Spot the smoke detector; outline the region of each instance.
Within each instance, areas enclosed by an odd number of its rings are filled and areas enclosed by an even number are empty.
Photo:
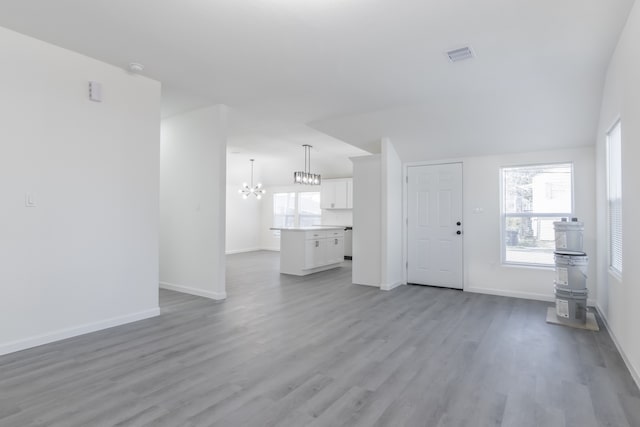
[[[457,62],[465,60],[474,58],[475,55],[470,46],[466,46],[448,51],[446,53],[448,57],[450,62]]]
[[[132,73],[139,73],[143,71],[144,69],[144,65],[139,63],[134,62],[130,62],[132,63],[129,63],[128,68]]]

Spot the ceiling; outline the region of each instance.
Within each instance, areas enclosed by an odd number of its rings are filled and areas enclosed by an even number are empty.
[[[255,159],[254,168],[254,183],[260,182],[266,187],[293,185],[293,172],[304,170],[305,163],[303,143],[311,145],[311,172],[321,173],[323,178],[336,178],[351,177],[353,166],[349,158],[371,154],[306,126],[271,120],[261,120],[255,117],[248,116],[237,110],[231,110],[229,116],[229,134],[227,150],[227,185],[237,186],[250,180],[250,159]]]
[[[275,123],[268,132],[238,129],[229,144],[245,145],[249,151],[272,145],[275,139],[297,145],[313,140],[320,150],[341,140],[372,152],[381,137],[389,137],[404,161],[588,145],[594,143],[606,66],[634,0],[444,0],[172,0],[1,0],[0,25],[123,67],[133,60],[146,65],[143,74],[163,82],[163,112],[165,116],[210,104],[225,104],[263,123]],[[443,51],[467,44],[471,45],[478,57],[464,62],[449,63]]]

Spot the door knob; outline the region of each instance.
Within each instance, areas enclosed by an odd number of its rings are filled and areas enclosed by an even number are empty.
[[[461,222],[459,220],[456,224],[457,226],[461,226]]]
[[[461,235],[462,233],[459,229],[456,233],[457,235]]]

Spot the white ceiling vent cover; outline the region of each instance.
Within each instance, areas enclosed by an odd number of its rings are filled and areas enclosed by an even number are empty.
[[[456,62],[474,58],[475,56],[473,52],[469,46],[464,47],[452,50],[446,52],[450,62]]]

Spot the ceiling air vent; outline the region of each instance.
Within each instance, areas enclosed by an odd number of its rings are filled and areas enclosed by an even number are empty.
[[[456,62],[461,61],[472,58],[475,56],[473,52],[470,47],[466,46],[464,47],[448,51],[446,53],[451,63],[452,62]]]

